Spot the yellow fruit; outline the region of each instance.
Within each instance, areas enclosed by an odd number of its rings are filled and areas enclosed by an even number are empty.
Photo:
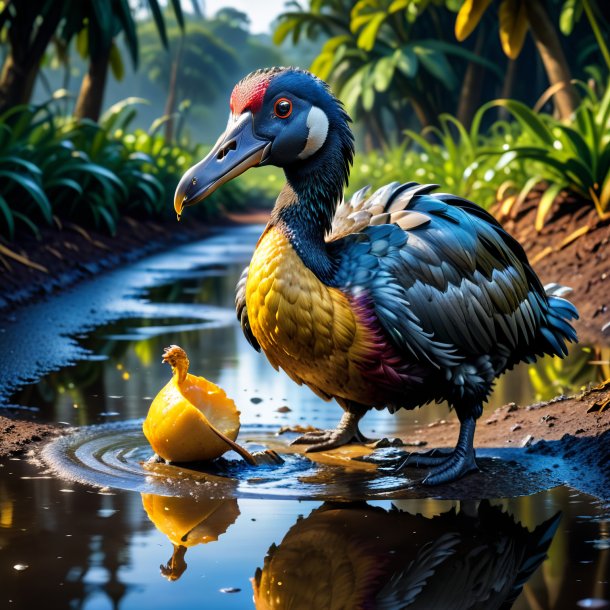
[[[239,413],[233,401],[227,397],[223,390],[208,380],[188,373],[189,362],[186,353],[178,345],[165,349],[163,360],[172,366],[173,377],[157,395],[153,401],[143,425],[143,432],[155,452],[167,461],[176,462],[184,462],[216,459],[227,451],[236,448],[232,442],[236,439],[240,426]]]
[[[230,525],[234,523],[240,513],[236,499],[221,500],[205,499],[198,500],[190,497],[166,497],[153,494],[142,494],[143,506],[149,518],[160,532],[167,536],[172,544],[187,547],[203,544],[217,540],[219,536],[226,532]]]

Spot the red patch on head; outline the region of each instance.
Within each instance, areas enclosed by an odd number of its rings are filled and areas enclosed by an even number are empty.
[[[253,112],[257,112],[261,108],[265,93],[271,81],[270,75],[266,74],[258,75],[236,85],[231,95],[230,102],[230,109],[233,114],[238,115],[248,109]]]

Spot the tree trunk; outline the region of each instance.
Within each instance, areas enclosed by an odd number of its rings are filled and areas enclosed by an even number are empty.
[[[168,91],[168,95],[165,108],[165,115],[167,118],[165,125],[165,140],[168,144],[172,142],[174,134],[175,115],[174,117],[177,95],[177,88],[178,74],[182,56],[184,37],[181,37],[178,43],[178,47],[171,66],[170,81]]]
[[[457,112],[457,119],[469,130],[472,119],[480,101],[481,89],[481,81],[483,77],[484,69],[482,65],[476,62],[470,61],[467,68],[461,90]],[[479,28],[475,44],[474,53],[479,56],[482,52],[485,39],[484,28]]]
[[[571,83],[571,74],[557,33],[545,9],[540,0],[529,0],[525,3],[527,11],[527,16],[538,52],[541,57],[550,85],[561,83],[566,85],[554,95],[555,106],[560,118],[567,119],[573,114],[578,105],[579,99],[575,89]]]
[[[515,80],[517,60],[508,59],[506,71],[500,97],[503,99],[507,99],[512,96]],[[506,108],[502,106],[498,108],[498,120],[506,120],[509,118],[510,114]]]
[[[27,104],[30,99],[33,87],[39,68],[39,64],[33,64],[29,61],[24,64],[17,63],[10,52],[5,61],[0,78],[0,112],[4,112],[10,108],[20,104]]]
[[[58,26],[64,10],[63,3],[56,2],[51,4],[41,23],[36,26],[36,21],[40,14],[42,3],[38,6],[34,3],[30,3],[27,7],[22,3],[16,5],[17,14],[10,21],[8,32],[8,39],[10,47],[3,66],[0,78],[0,113],[4,112],[15,105],[29,103],[43,55],[54,33]],[[35,31],[34,37],[31,31]]]
[[[90,59],[89,69],[87,73],[84,77],[75,107],[74,114],[76,118],[81,119],[86,118],[97,122],[100,116],[103,102],[109,64],[110,46],[107,51],[102,52],[99,57]]]

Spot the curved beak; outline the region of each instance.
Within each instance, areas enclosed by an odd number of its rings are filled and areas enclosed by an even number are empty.
[[[174,206],[179,219],[184,208],[196,204],[215,191],[218,187],[244,172],[251,167],[259,165],[265,161],[271,147],[272,142],[258,137],[254,134],[252,113],[244,112],[234,121],[230,119],[226,131],[222,134],[213,148],[205,158],[187,171],[181,179],[176,190],[174,200]]]

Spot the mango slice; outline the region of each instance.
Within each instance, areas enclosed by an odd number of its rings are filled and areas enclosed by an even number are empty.
[[[186,352],[178,346],[173,345],[165,349],[163,360],[171,365],[173,374],[172,378],[158,394],[153,401],[143,425],[143,432],[155,452],[164,459],[171,462],[185,462],[211,460],[219,457],[227,451],[236,447],[234,442],[238,434],[240,425],[239,414],[235,404],[220,387],[205,379],[188,373],[189,362]]]

